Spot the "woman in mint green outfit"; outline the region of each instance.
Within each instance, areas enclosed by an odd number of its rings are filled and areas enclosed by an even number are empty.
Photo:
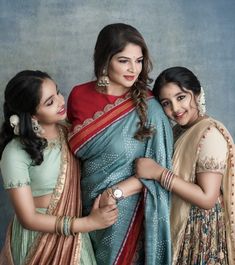
[[[52,264],[61,265],[81,264],[92,265],[96,264],[90,240],[87,232],[108,227],[116,221],[117,215],[116,205],[99,208],[99,197],[95,200],[91,213],[85,217],[80,218],[80,178],[79,165],[69,150],[66,140],[67,134],[67,127],[57,124],[66,118],[65,102],[56,85],[49,75],[43,72],[26,70],[19,73],[8,82],[5,92],[4,113],[5,120],[2,127],[0,139],[1,172],[5,187],[9,194],[16,214],[8,230],[5,244],[0,255],[0,265],[7,265],[37,264],[44,265]]]

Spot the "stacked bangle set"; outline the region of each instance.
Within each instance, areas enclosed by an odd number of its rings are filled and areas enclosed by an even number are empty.
[[[70,235],[74,236],[77,234],[72,231],[73,223],[76,218],[74,215],[74,217],[66,216],[58,216],[56,219],[55,227],[55,231],[57,235],[70,236]]]
[[[161,186],[165,188],[166,190],[171,191],[172,191],[173,186],[174,182],[174,181],[176,177],[173,172],[167,169],[164,169],[162,173],[160,178],[160,182]]]

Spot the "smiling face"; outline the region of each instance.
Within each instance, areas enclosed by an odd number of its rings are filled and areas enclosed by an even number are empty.
[[[36,113],[33,117],[34,118],[38,120],[38,121],[43,127],[53,125],[59,121],[66,119],[65,101],[63,96],[62,96],[57,88],[55,83],[50,79],[45,79],[42,84],[41,91],[41,99],[39,105],[38,105]]]
[[[110,61],[108,69],[108,75],[110,80],[110,84],[109,86],[112,90],[116,90],[124,92],[128,90],[134,83],[137,79],[142,70],[143,55],[141,47],[137,45],[130,43],[128,44],[127,44],[123,51],[120,52],[114,55]]]
[[[187,126],[191,125],[194,121],[198,119],[199,115],[195,97],[192,91],[185,89],[185,91],[180,88],[179,86],[174,83],[168,83],[162,87],[160,91],[159,98],[161,104],[167,116],[178,124],[182,126]]]

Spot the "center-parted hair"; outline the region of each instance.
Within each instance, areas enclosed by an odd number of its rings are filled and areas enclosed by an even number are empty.
[[[34,164],[37,165],[41,164],[43,160],[43,151],[47,144],[47,141],[37,136],[33,130],[32,125],[32,115],[36,114],[36,111],[41,99],[41,90],[42,84],[45,79],[52,79],[47,73],[39,71],[28,70],[24,70],[15,75],[8,83],[5,90],[5,98],[3,108],[4,116],[4,120],[0,134],[0,158],[4,149],[8,142],[10,142],[13,138],[18,137],[23,146],[24,150],[29,154],[32,159]],[[15,136],[13,129],[10,124],[10,117],[13,115],[17,115],[20,121],[19,124],[19,135]]]
[[[153,89],[153,93],[155,97],[159,100],[160,93],[162,88],[169,83],[173,83],[177,85],[184,91],[185,91],[185,89],[192,91],[194,95],[199,95],[201,91],[201,85],[198,79],[193,72],[186,68],[187,67],[176,66],[174,67],[168,68],[161,72],[157,78],[154,84]]]
[[[97,81],[102,74],[104,69],[108,66],[110,61],[114,55],[124,50],[126,46],[130,43],[140,46],[143,54],[142,70],[139,75],[138,79],[130,90],[131,96],[136,107],[137,112],[140,120],[138,126],[139,126],[135,134],[135,138],[141,141],[149,137],[153,134],[152,128],[148,126],[147,107],[147,91],[149,84],[153,81],[149,77],[149,73],[152,69],[152,65],[146,44],[142,36],[137,29],[129,25],[122,23],[116,23],[105,26],[101,31],[98,36],[95,47],[94,54],[94,70]]]

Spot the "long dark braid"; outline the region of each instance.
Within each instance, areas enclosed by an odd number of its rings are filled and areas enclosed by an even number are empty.
[[[147,99],[148,93],[147,88],[147,84],[144,83],[140,81],[135,83],[131,90],[130,89],[131,96],[136,107],[136,111],[138,115],[140,120],[137,125],[138,125],[138,128],[134,136],[134,138],[140,141],[142,141],[146,138],[150,138],[153,134],[155,129],[151,127],[148,123],[148,119],[147,110],[148,110]]]
[[[147,105],[147,101],[148,87],[152,80],[147,76],[152,69],[152,65],[151,61],[149,57],[148,50],[145,42],[142,36],[138,31],[138,30],[131,26],[123,23],[115,23],[106,26],[101,30],[98,36],[95,47],[94,56],[94,70],[97,80],[99,79],[103,72],[103,69],[107,66],[114,55],[120,52],[125,48],[127,44],[132,43],[140,46],[143,54],[143,63],[142,70],[136,82],[130,90],[131,96],[136,107],[136,110],[140,120],[137,124],[138,128],[134,136],[135,139],[142,141],[146,138],[151,137],[154,131],[148,124]]]

